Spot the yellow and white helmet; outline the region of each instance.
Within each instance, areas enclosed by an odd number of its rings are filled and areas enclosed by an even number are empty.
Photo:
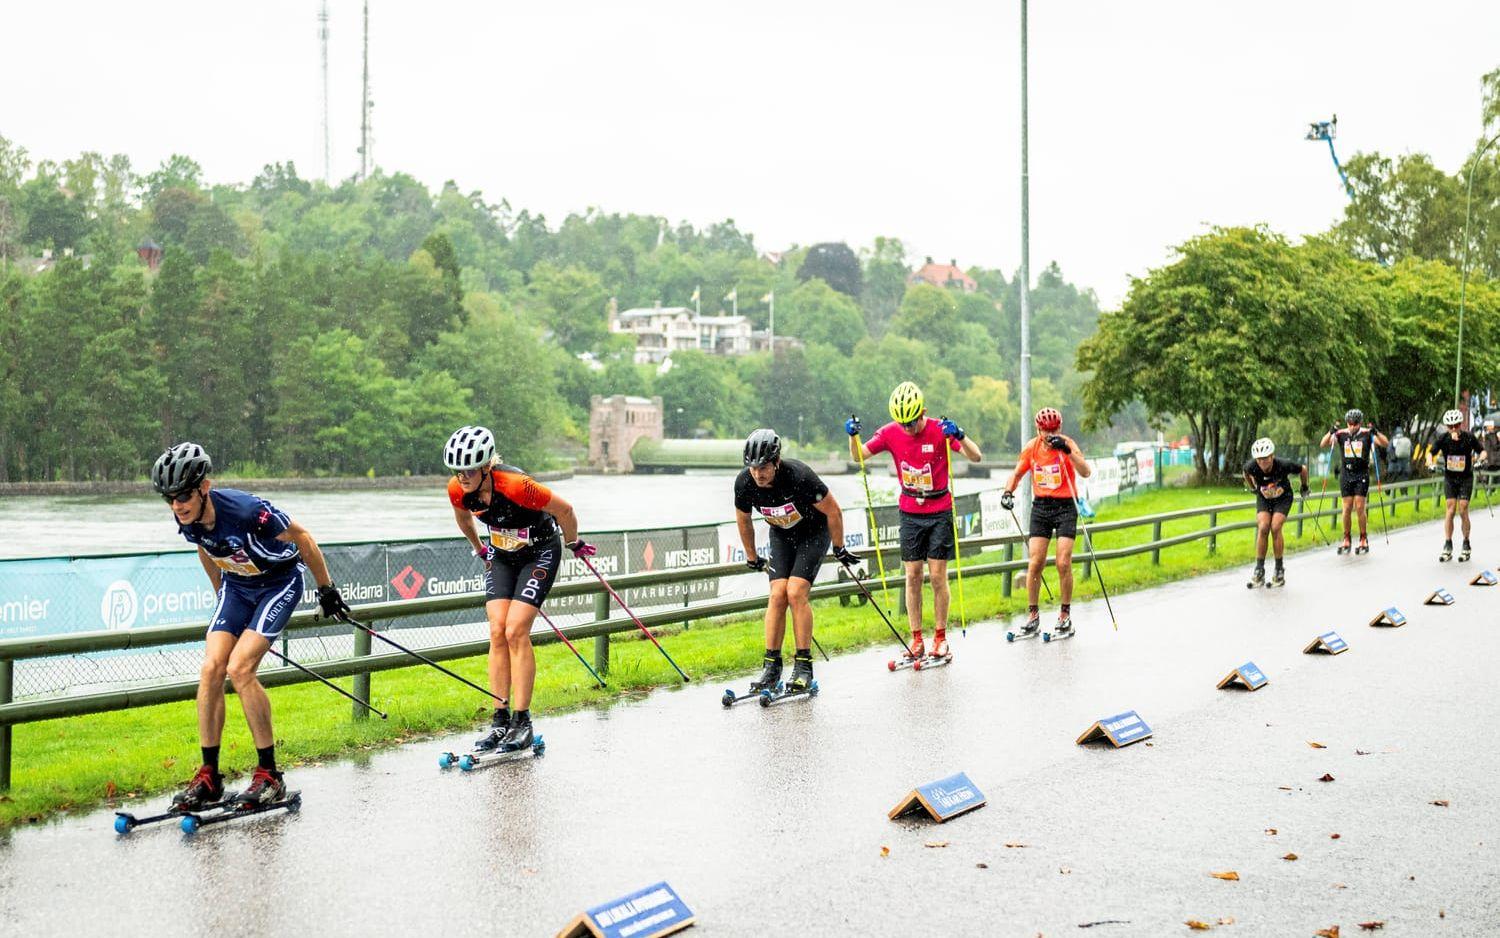
[[[925,404],[922,392],[915,383],[908,381],[900,384],[892,392],[889,401],[889,411],[893,420],[903,424],[913,422],[925,412]]]

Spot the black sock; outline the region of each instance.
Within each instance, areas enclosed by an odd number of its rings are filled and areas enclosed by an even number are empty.
[[[217,774],[219,771],[219,761],[220,745],[213,746],[201,746],[202,760],[202,764],[208,766]]]
[[[531,725],[531,719],[529,709],[521,709],[513,711],[512,725]]]
[[[810,649],[802,648],[795,651],[795,660],[800,661],[806,661],[811,662],[811,653]]]
[[[1035,604],[1028,604],[1028,615],[1033,616],[1033,617],[1039,614],[1039,606]]]
[[[782,653],[780,649],[767,649],[764,656],[766,661],[773,661],[779,663],[782,661]]]
[[[1070,613],[1071,603],[1060,603],[1060,612],[1065,615]]]
[[[259,767],[273,773],[276,771],[275,752],[274,743],[272,746],[256,749]]]

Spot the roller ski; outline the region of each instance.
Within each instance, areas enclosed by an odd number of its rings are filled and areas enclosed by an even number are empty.
[[[477,741],[469,752],[458,754],[451,752],[440,753],[439,768],[446,769],[456,765],[462,771],[470,771],[482,765],[511,760],[529,752],[538,757],[544,754],[545,744],[542,735],[534,735],[530,721],[512,721],[507,726],[492,725],[489,733]]]
[[[1049,643],[1072,638],[1075,634],[1070,614],[1062,613],[1052,631],[1042,633],[1042,639],[1044,643]]]
[[[1444,542],[1443,548],[1439,558],[1439,562],[1447,562],[1453,559],[1453,546],[1451,540]]]
[[[763,659],[763,670],[760,676],[750,683],[748,692],[742,695],[735,692],[732,688],[726,689],[720,701],[723,707],[728,708],[746,700],[759,699],[763,691],[769,691],[774,694],[780,694],[784,688],[781,678],[783,665],[779,657],[773,658],[768,656]]]
[[[893,672],[910,668],[915,669],[918,663],[926,657],[926,650],[922,639],[917,637],[904,652],[900,658],[888,661],[888,670]]]
[[[1006,641],[1010,643],[1019,640],[1038,637],[1040,633],[1040,615],[1032,615],[1019,630],[1006,631]]]
[[[181,818],[188,814],[213,811],[235,803],[239,792],[225,789],[220,778],[205,766],[197,774],[186,789],[174,795],[168,810],[159,814],[141,817],[129,812],[115,812],[114,829],[119,834],[126,834],[138,827]]]
[[[1458,562],[1465,562],[1469,561],[1471,554],[1471,546],[1466,540],[1461,547],[1457,558]]]
[[[1271,580],[1268,586],[1275,587],[1285,587],[1285,573],[1284,568],[1279,562],[1276,566]]]
[[[1358,545],[1353,552],[1357,555],[1363,555],[1368,554],[1370,548],[1366,537],[1362,536]]]
[[[819,685],[813,677],[811,658],[798,657],[794,662],[793,674],[781,690],[774,692],[768,689],[762,690],[759,699],[760,705],[764,708],[783,701],[799,697],[815,697],[819,692]]]
[[[1253,571],[1251,579],[1246,584],[1247,589],[1253,589],[1267,585],[1264,564],[1257,564]]]
[[[287,790],[281,773],[257,767],[247,788],[234,800],[211,812],[196,811],[183,813],[180,824],[184,833],[195,833],[203,827],[244,817],[280,810],[294,812],[300,808],[300,792]]]
[[[924,658],[914,662],[913,669],[919,671],[932,669],[946,666],[951,663],[953,654],[945,638],[936,641],[931,653]]]
[[[1351,540],[1347,537],[1342,540],[1336,551],[1337,555],[1345,555],[1351,552]]]

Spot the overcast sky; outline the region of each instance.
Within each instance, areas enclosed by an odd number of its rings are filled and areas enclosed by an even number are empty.
[[[766,250],[830,239],[865,247],[879,234],[901,237],[913,255],[1013,269],[1019,264],[1019,2],[765,0],[752,4],[704,0],[417,3],[372,0],[370,37],[377,163],[438,186],[446,179],[559,220],[591,206],[659,215],[700,225],[731,217]],[[1500,2],[1050,2],[1039,0],[1030,13],[1032,270],[1056,259],[1068,277],[1116,304],[1129,283],[1206,225],[1264,222],[1293,236],[1322,230],[1335,220],[1345,199],[1324,145],[1303,140],[1307,121],[1339,114],[1339,151],[1427,152],[1451,172],[1479,137],[1480,75],[1500,65]],[[157,0],[149,4],[59,3],[9,6],[0,38],[0,132],[41,158],[62,159],[86,150],[126,153],[143,173],[175,151],[199,160],[211,182],[248,182],[265,162],[294,160],[305,177],[323,172],[317,0],[227,4]],[[332,175],[346,177],[358,166],[360,2],[331,0]]]

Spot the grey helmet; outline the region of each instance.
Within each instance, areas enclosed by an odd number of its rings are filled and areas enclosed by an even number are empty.
[[[1345,422],[1353,424],[1362,424],[1364,421],[1364,415],[1362,411],[1356,408],[1347,411],[1345,417]]]
[[[157,493],[166,496],[173,496],[194,488],[213,471],[210,457],[200,445],[190,442],[181,442],[167,449],[156,460],[151,471],[151,482]]]
[[[774,430],[761,428],[753,431],[746,440],[743,456],[744,465],[748,467],[758,467],[779,461],[781,453],[781,440]]]
[[[444,463],[450,470],[470,470],[482,468],[490,464],[496,454],[495,438],[489,429],[479,426],[464,426],[451,435],[444,448]]]

